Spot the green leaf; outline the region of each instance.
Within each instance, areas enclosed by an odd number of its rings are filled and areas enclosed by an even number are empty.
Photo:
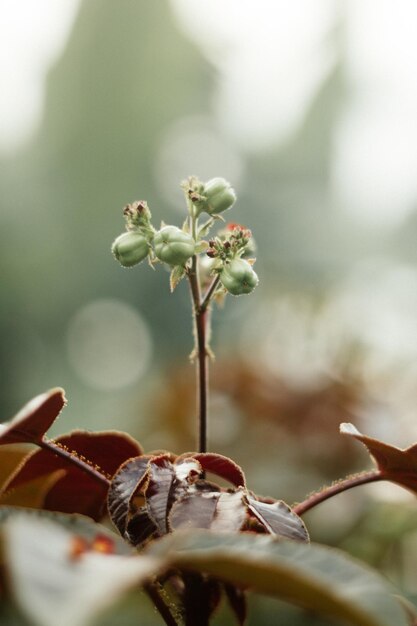
[[[392,594],[393,590],[385,580],[367,566],[334,549],[290,541],[278,541],[269,536],[246,534],[232,535],[196,531],[185,533],[179,532],[153,543],[145,554],[155,556],[166,556],[171,562],[172,566],[209,574],[229,583],[245,588],[249,587],[254,591],[275,596],[319,613],[333,617],[358,626],[407,626],[408,622],[402,608]]]
[[[127,590],[140,584],[157,570],[161,559],[149,556],[130,556],[114,554],[103,554],[93,551],[88,551],[80,555],[74,554],[74,535],[59,525],[44,519],[29,518],[22,515],[8,521],[3,528],[6,561],[12,592],[22,611],[38,626],[84,626],[107,607],[117,601]]]
[[[197,238],[199,239],[206,236],[214,223],[214,220],[211,216],[206,222],[202,224],[202,226],[198,229]]]
[[[199,254],[207,251],[209,247],[209,245],[207,241],[203,240],[197,243],[195,249],[195,254]]]
[[[170,274],[170,289],[172,293],[185,275],[186,271],[185,267],[180,265],[176,265],[172,270]]]

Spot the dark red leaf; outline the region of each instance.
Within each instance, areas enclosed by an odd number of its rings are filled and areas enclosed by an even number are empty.
[[[12,443],[35,443],[41,440],[60,413],[66,403],[66,399],[64,394],[64,390],[60,388],[55,388],[34,398],[21,409],[18,414],[9,421],[0,425],[0,445]]]
[[[305,542],[309,542],[309,535],[304,523],[300,517],[294,513],[288,505],[282,501],[277,501],[272,504],[260,501],[247,494],[247,502],[250,513],[253,514],[269,533],[282,537]]]
[[[107,486],[98,482],[91,476],[72,464],[71,461],[56,455],[45,449],[35,451],[26,457],[21,465],[3,487],[2,493],[11,489],[15,489],[36,478],[61,470],[65,470],[65,474],[52,486],[45,496],[44,509],[73,513],[81,513],[89,516],[96,520],[101,518],[105,512],[104,508],[107,492]],[[140,445],[127,435],[113,431],[93,433],[81,431],[75,431],[67,435],[60,437],[54,442],[79,458],[88,462],[102,473],[110,477],[126,459],[141,453]]]
[[[214,474],[224,479],[237,487],[245,487],[246,485],[245,477],[242,469],[231,459],[222,455],[214,453],[195,453],[190,455],[200,463],[204,471]]]
[[[108,493],[107,501],[109,514],[113,522],[123,537],[125,534],[132,496],[146,479],[149,467],[149,462],[152,457],[148,455],[143,455],[130,459],[122,464],[113,477]]]
[[[379,469],[382,478],[400,485],[408,489],[417,494],[417,443],[406,449],[401,449],[360,433],[353,424],[343,423],[340,427],[341,433],[347,435],[356,439],[365,445]]]
[[[149,515],[146,506],[140,506],[128,520],[124,536],[132,545],[137,546],[141,544],[155,534],[157,527]]]

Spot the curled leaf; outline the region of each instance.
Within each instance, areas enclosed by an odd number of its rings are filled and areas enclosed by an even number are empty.
[[[201,465],[204,471],[214,474],[224,479],[232,484],[236,487],[246,487],[245,476],[241,467],[228,457],[215,453],[190,453]]]
[[[128,517],[130,510],[131,500],[136,490],[141,487],[148,474],[149,462],[151,458],[148,454],[130,459],[122,464],[113,477],[109,488],[107,500],[109,515],[123,537],[126,530]]]
[[[417,443],[406,449],[401,449],[360,433],[353,424],[346,423],[340,424],[340,432],[345,435],[352,437],[356,439],[366,446],[380,473],[381,479],[387,480],[400,485],[417,494]]]
[[[41,440],[60,413],[66,403],[65,393],[63,389],[59,388],[54,388],[34,398],[21,409],[15,417],[11,420],[0,425],[0,445],[12,443],[35,443]]]
[[[288,505],[282,501],[276,501],[272,503],[263,502],[258,500],[249,494],[247,500],[249,510],[269,533],[281,537],[305,542],[309,542],[309,537],[308,532],[304,523],[300,517],[294,513]]]

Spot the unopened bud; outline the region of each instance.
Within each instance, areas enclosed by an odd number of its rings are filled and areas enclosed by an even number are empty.
[[[195,242],[191,235],[174,226],[165,226],[155,234],[154,241],[154,246],[155,254],[158,259],[170,265],[184,265],[187,260],[194,254],[195,248]]]
[[[204,211],[211,215],[214,215],[222,212],[232,207],[236,200],[236,195],[234,190],[228,182],[224,178],[216,177],[205,183],[203,192],[202,193],[204,199],[197,203],[197,207],[200,212]]]
[[[259,281],[258,277],[256,273],[248,262],[240,258],[232,260],[229,264],[226,264],[220,274],[220,281],[229,293],[236,296],[251,293],[255,288]]]
[[[138,264],[147,257],[150,250],[149,244],[146,238],[139,232],[133,231],[122,233],[113,243],[112,248],[112,252],[115,258],[125,267],[131,267]]]

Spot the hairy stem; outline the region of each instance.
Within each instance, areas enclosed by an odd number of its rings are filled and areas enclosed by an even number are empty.
[[[77,456],[75,452],[72,452],[55,442],[48,439],[44,438],[36,443],[38,446],[64,459],[92,477],[103,485],[110,486],[110,480],[100,471],[88,463]]]
[[[162,598],[158,590],[157,586],[153,583],[149,583],[144,585],[144,589],[153,603],[156,608],[167,626],[178,626],[177,622],[174,618],[170,610]]]
[[[384,479],[379,470],[373,470],[350,476],[327,487],[311,495],[304,501],[291,508],[296,514],[301,515],[326,500],[338,494],[355,487],[365,484],[382,480]]]

